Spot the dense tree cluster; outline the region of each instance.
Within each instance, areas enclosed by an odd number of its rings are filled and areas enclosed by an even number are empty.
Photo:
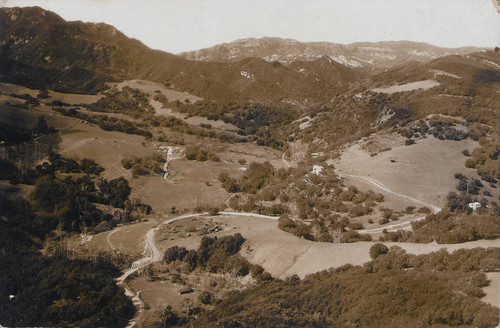
[[[21,198],[11,199],[2,194],[0,196],[0,207],[2,215],[0,222],[0,295],[0,324],[8,326],[97,326],[124,327],[135,311],[132,303],[124,294],[123,290],[117,287],[114,279],[121,271],[108,261],[96,256],[95,261],[69,259],[63,248],[57,248],[53,254],[48,246],[49,256],[42,255],[41,248],[49,233],[60,220],[65,221],[68,217],[62,216],[50,218],[42,217],[34,213],[29,202]],[[53,185],[51,189],[57,193],[68,186],[62,185]],[[44,206],[55,206],[54,202],[44,198]],[[93,215],[91,208],[86,208],[86,213],[81,215]],[[63,196],[67,204],[67,196],[58,194],[52,197]],[[71,227],[72,222],[61,222]],[[81,183],[74,188],[82,187]],[[72,220],[80,220],[72,216]]]
[[[480,288],[488,284],[486,277],[481,271],[494,269],[500,255],[498,249],[483,249],[461,250],[452,254],[442,251],[420,256],[409,255],[397,247],[392,247],[388,252],[379,255],[373,260],[362,267],[349,265],[312,274],[301,280],[294,276],[286,280],[277,280],[255,286],[233,294],[216,305],[215,309],[201,314],[196,324],[209,327],[223,326],[230,327],[369,327],[433,326],[470,326],[495,327],[499,319],[498,309],[479,300],[484,294]]]
[[[500,223],[498,219],[500,213],[497,207],[492,209],[485,210],[481,213],[461,214],[447,211],[443,211],[437,214],[431,214],[421,221],[412,223],[413,233],[403,240],[414,242],[426,243],[434,241],[438,243],[459,243],[483,239],[491,239],[498,238],[500,234]]]
[[[467,139],[470,135],[469,131],[464,131],[464,129],[458,129],[453,126],[457,125],[451,121],[440,120],[436,119],[426,121],[422,119],[411,123],[406,126],[399,129],[398,132],[399,134],[408,138],[408,139],[415,138],[420,138],[424,137],[428,134],[432,135],[436,138],[443,140],[453,140],[458,141]]]
[[[251,264],[241,256],[237,254],[245,240],[241,234],[237,233],[231,236],[215,237],[203,237],[197,250],[188,250],[183,247],[174,246],[166,250],[162,261],[167,264],[178,261],[184,264],[186,269],[191,272],[197,269],[214,273],[224,273],[228,272],[238,276],[245,276],[250,273],[258,280],[267,279],[269,275],[264,272],[260,266]]]
[[[120,90],[114,88],[105,92],[105,97],[101,98],[95,103],[86,106],[87,108],[93,111],[100,112],[108,112],[123,113],[136,118],[141,117],[141,113],[153,112],[153,109],[149,103],[148,95],[136,89],[126,86],[125,86]]]
[[[249,193],[255,193],[264,186],[269,183],[275,172],[274,168],[268,161],[261,163],[252,162],[249,166],[245,172],[244,176],[238,180],[230,177],[224,173],[219,174],[219,180],[227,191],[233,193],[239,191]]]
[[[496,183],[500,178],[500,138],[497,134],[490,139],[484,138],[479,139],[480,146],[472,151],[471,157],[467,159],[465,165],[470,168],[475,168],[482,179],[491,183]]]
[[[133,157],[125,158],[121,160],[122,166],[126,169],[130,169],[134,177],[135,176],[140,176],[152,174],[161,174],[163,171],[163,165],[166,161],[163,156],[158,153],[153,153],[152,155],[145,157],[140,158],[138,157]]]

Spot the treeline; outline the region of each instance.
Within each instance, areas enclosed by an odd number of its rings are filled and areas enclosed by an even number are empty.
[[[421,119],[397,130],[399,134],[409,139],[414,138],[423,138],[427,135],[431,135],[440,140],[452,140],[459,141],[464,140],[470,137],[477,141],[479,137],[475,133],[471,133],[467,131],[455,128],[455,123],[436,119],[428,121]]]
[[[106,115],[90,115],[82,113],[75,108],[67,109],[60,107],[53,107],[52,109],[60,113],[65,116],[69,116],[78,118],[87,122],[92,123],[98,125],[102,129],[106,131],[114,131],[123,132],[129,134],[133,134],[140,135],[146,137],[152,137],[152,133],[146,130],[138,128],[137,126],[145,127],[144,124],[137,123],[133,123],[129,121],[113,117],[109,117]]]
[[[20,225],[25,228],[30,227],[30,231],[38,236],[42,236],[59,227],[62,231],[74,232],[106,230],[121,222],[133,221],[143,214],[147,214],[151,211],[151,207],[136,200],[129,200],[131,190],[126,179],[122,177],[111,180],[98,178],[103,169],[92,160],[86,159],[79,162],[63,157],[55,153],[50,153],[48,162],[38,165],[35,169],[19,168],[7,160],[0,160],[0,167],[8,169],[0,173],[1,178],[8,179],[14,184],[21,183],[32,185],[35,187],[29,198],[30,202],[20,198],[13,200],[6,198],[2,200],[6,213],[11,207],[16,207],[20,211],[26,211],[25,216],[21,216],[17,219]],[[114,209],[120,209],[121,215],[117,218],[110,214],[111,210],[105,212],[98,208],[97,204],[107,205]],[[60,173],[80,173],[76,176],[70,175],[63,175]],[[32,210],[36,215],[30,215]]]
[[[484,294],[480,287],[487,286],[489,282],[481,271],[495,270],[500,254],[498,249],[483,249],[461,250],[450,254],[443,250],[430,254],[417,256],[406,254],[400,247],[392,247],[387,253],[381,254],[371,261],[362,266],[349,265],[309,275],[303,279],[293,276],[285,280],[274,280],[231,294],[224,300],[216,304],[215,309],[202,314],[192,325],[208,327],[356,327],[460,326],[496,327],[499,320],[498,309],[479,300]]]
[[[428,243],[434,241],[440,244],[448,244],[459,243],[483,239],[494,239],[500,237],[500,223],[499,219],[500,212],[498,210],[487,210],[482,213],[468,214],[458,214],[446,211],[443,211],[437,214],[431,214],[421,221],[412,223],[413,234],[403,240],[410,242]]]
[[[53,151],[48,153],[48,160],[32,168],[21,163],[14,164],[10,159],[0,159],[0,179],[5,180],[9,180],[13,184],[17,184],[21,183],[30,185],[34,185],[37,178],[47,175],[54,176],[55,172],[68,173],[81,173],[95,177],[99,176],[105,169],[99,165],[94,161],[90,159],[82,159],[79,163],[73,159],[65,158]]]
[[[187,160],[194,160],[203,162],[209,160],[213,161],[220,162],[220,159],[216,154],[209,150],[204,149],[203,147],[197,146],[188,146],[185,150],[185,155]]]
[[[0,121],[0,141],[4,142],[8,145],[13,145],[31,141],[38,136],[58,132],[54,127],[48,125],[46,120],[43,116],[39,116],[35,125],[31,130],[14,125],[11,125]]]
[[[246,138],[227,133],[212,130],[207,128],[191,126],[177,118],[169,116],[159,116],[155,115],[154,110],[149,103],[149,95],[138,90],[127,87],[123,87],[121,91],[114,89],[107,92],[105,97],[100,99],[95,104],[85,105],[88,110],[99,112],[105,112],[122,113],[130,116],[134,118],[139,118],[143,120],[145,124],[135,124],[125,120],[120,120],[112,118],[108,118],[104,115],[98,115],[102,119],[97,119],[94,123],[98,125],[105,130],[122,132],[141,135],[148,137],[152,137],[152,133],[137,128],[133,129],[134,126],[143,127],[149,125],[156,127],[166,127],[174,131],[191,135],[195,135],[204,138],[216,138],[223,142],[247,142]],[[158,101],[165,101],[158,94],[153,98]],[[88,118],[82,117],[80,113],[78,117],[90,121]],[[92,118],[97,117],[93,114]]]

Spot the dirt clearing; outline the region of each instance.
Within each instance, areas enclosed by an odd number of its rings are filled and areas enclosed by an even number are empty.
[[[426,90],[440,85],[440,83],[436,81],[432,80],[423,80],[425,81],[420,81],[409,83],[382,88],[379,88],[371,89],[372,92],[391,94],[398,92],[403,92],[412,91],[420,89]]]

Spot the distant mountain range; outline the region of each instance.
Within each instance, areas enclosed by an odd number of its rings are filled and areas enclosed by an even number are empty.
[[[450,55],[456,55],[454,61],[466,60],[463,54],[480,50],[472,47],[453,49],[441,48],[422,43],[399,42],[362,43],[343,45],[323,42],[305,43],[293,40],[276,38],[246,39],[193,52],[176,55],[148,48],[138,40],[130,39],[110,25],[76,22],[67,22],[57,15],[37,7],[21,8],[1,8],[0,13],[0,64],[0,81],[14,83],[36,88],[46,87],[58,91],[85,93],[96,93],[104,88],[106,82],[134,79],[141,79],[160,82],[182,91],[187,91],[212,100],[233,99],[259,101],[275,101],[290,100],[323,102],[348,89],[354,83],[361,81],[382,71],[399,67],[417,65],[413,71],[418,71],[421,63],[432,62]]]
[[[271,62],[276,61],[286,64],[297,61],[314,61],[321,57],[326,56],[341,64],[353,68],[365,68],[379,70],[403,64],[410,61],[427,62],[437,58],[449,55],[460,55],[479,51],[482,49],[473,47],[453,48],[455,49],[437,47],[429,44],[405,41],[372,43],[372,42],[355,43],[347,45],[324,42],[301,42],[291,39],[284,39],[273,37],[266,37],[259,39],[250,38],[238,40],[195,51],[182,53],[180,55],[189,60],[219,62],[237,61],[249,57],[257,57]]]

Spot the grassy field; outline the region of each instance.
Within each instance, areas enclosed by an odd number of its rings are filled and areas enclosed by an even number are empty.
[[[461,153],[465,149],[471,151],[479,144],[469,139],[461,141],[439,140],[431,136],[425,139],[418,140],[416,144],[408,146],[404,145],[403,138],[397,135],[388,136],[375,136],[374,143],[380,143],[379,149],[389,149],[372,156],[374,149],[366,146],[367,141],[357,143],[349,147],[342,153],[341,157],[333,162],[340,174],[364,176],[377,179],[393,191],[418,199],[436,206],[441,207],[445,204],[448,192],[455,190],[457,181],[454,177],[454,173],[463,173],[476,177],[474,170],[465,168],[464,163],[467,158]],[[386,198],[385,206],[403,209],[412,202],[407,199],[402,199],[389,194],[369,184],[369,188],[377,192],[382,192]],[[419,203],[410,205],[421,207]],[[361,181],[357,185],[366,184]],[[388,139],[393,141],[387,142]]]
[[[30,96],[35,97],[39,94],[39,90],[32,89],[25,87],[13,84],[5,83],[0,82],[0,93],[6,94],[8,95],[13,93],[19,95],[25,94],[29,94]]]

